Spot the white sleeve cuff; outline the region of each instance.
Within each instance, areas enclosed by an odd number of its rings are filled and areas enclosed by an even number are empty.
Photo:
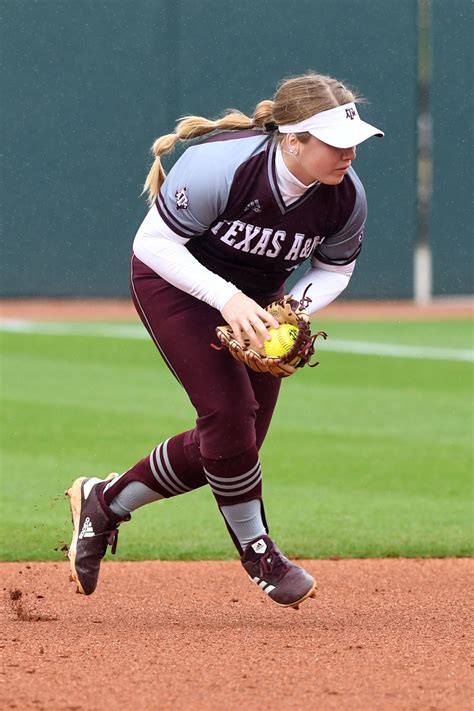
[[[237,287],[206,268],[186,249],[185,245],[188,240],[174,233],[161,218],[155,206],[152,206],[137,233],[133,245],[133,251],[136,257],[171,284],[221,311],[224,306],[230,298],[240,291]]]

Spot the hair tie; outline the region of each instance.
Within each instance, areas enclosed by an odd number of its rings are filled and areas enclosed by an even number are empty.
[[[264,124],[264,128],[266,132],[270,133],[274,132],[278,130],[278,125],[273,121],[271,121]]]

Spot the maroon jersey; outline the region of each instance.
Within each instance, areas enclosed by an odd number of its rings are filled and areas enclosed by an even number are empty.
[[[156,202],[161,217],[174,232],[187,240],[186,247],[205,267],[234,284],[245,293],[277,291],[295,268],[311,256],[326,264],[343,265],[352,262],[359,254],[367,212],[365,191],[352,167],[339,185],[332,186],[315,183],[296,201],[286,207],[279,190],[275,168],[276,145],[268,135],[257,129],[242,131],[223,132],[187,149],[171,170],[162,187]]]

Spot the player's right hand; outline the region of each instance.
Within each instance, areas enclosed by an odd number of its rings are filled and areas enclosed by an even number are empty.
[[[221,310],[222,316],[231,328],[238,343],[243,346],[244,344],[244,334],[248,336],[252,344],[258,348],[262,348],[264,340],[269,340],[270,336],[268,334],[267,327],[278,328],[279,324],[277,320],[256,302],[241,292],[239,292],[230,298]]]

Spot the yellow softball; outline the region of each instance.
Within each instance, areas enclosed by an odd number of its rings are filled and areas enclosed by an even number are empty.
[[[264,348],[266,356],[278,357],[282,356],[290,350],[294,343],[298,334],[298,330],[295,326],[288,324],[282,324],[278,329],[271,328],[267,331],[271,339],[264,342]]]

